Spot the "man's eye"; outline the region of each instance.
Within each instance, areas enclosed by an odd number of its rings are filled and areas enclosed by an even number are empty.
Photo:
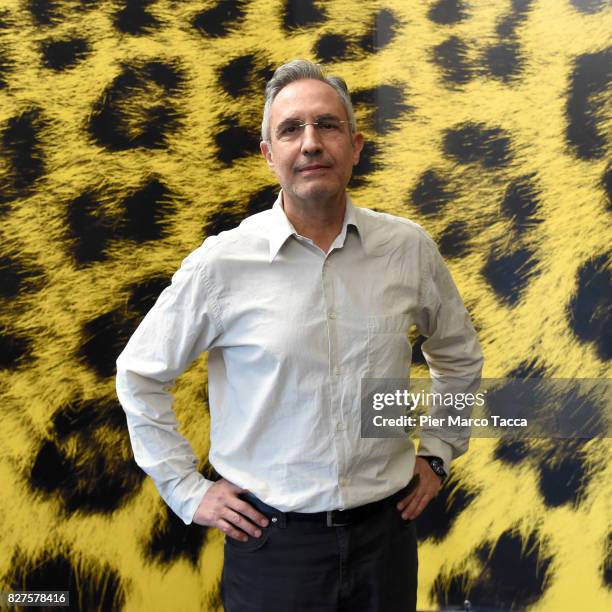
[[[338,129],[338,125],[336,122],[326,121],[324,122],[319,123],[319,124],[322,129],[326,131],[332,131],[336,129]]]
[[[281,135],[287,135],[294,134],[299,130],[299,126],[296,124],[289,124],[284,126],[281,130]]]

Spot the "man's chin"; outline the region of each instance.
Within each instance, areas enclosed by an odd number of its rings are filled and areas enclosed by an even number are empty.
[[[321,184],[314,184],[306,186],[302,186],[294,192],[300,199],[309,200],[315,200],[319,199],[326,200],[338,194],[338,187],[319,183]]]

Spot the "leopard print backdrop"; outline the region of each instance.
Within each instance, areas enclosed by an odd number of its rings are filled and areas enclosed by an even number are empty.
[[[436,238],[478,328],[486,356],[485,376],[609,377],[612,353],[610,291],[612,81],[611,8],[605,0],[428,0],[334,1],[4,0],[0,4],[0,293],[0,378],[3,392],[0,473],[0,589],[70,589],[74,610],[220,610],[219,585],[223,537],[217,530],[185,525],[166,508],[151,483],[133,463],[124,417],[114,393],[114,359],[183,258],[204,239],[271,205],[277,188],[257,150],[264,84],[275,67],[296,56],[317,60],[345,77],[353,91],[358,121],[368,141],[349,188],[356,204],[412,218]],[[544,611],[600,611],[612,609],[612,532],[609,439],[584,440],[474,440],[469,453],[456,463],[451,479],[418,522],[420,545],[419,609],[437,609],[471,600],[473,605]],[[209,424],[206,400],[206,355],[201,356],[175,384],[176,412],[206,471]],[[415,336],[416,372],[424,371]]]

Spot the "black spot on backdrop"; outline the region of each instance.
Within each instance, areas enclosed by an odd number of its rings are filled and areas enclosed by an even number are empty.
[[[121,72],[106,89],[93,107],[88,127],[92,135],[99,144],[113,150],[124,150],[139,147],[155,149],[166,147],[169,136],[180,127],[182,114],[174,106],[173,98],[179,95],[183,88],[183,74],[182,70],[166,61],[150,61],[142,65],[123,66]]]
[[[378,152],[378,146],[372,141],[366,141],[360,155],[360,159],[357,165],[353,169],[353,174],[350,180],[351,187],[357,187],[366,184],[368,175],[372,172],[377,169],[379,165],[377,161]]]
[[[10,332],[7,328],[0,325],[0,370],[5,369],[16,370],[21,364],[19,363],[32,360],[31,349],[32,351],[31,343],[27,338]]]
[[[28,0],[27,7],[31,14],[35,22],[39,25],[50,25],[59,19],[60,15],[58,3],[52,0]]]
[[[612,306],[610,298],[610,287],[612,283],[612,271],[610,267],[610,256],[604,254],[590,260],[583,264],[578,272],[578,287],[568,306],[569,324],[574,333],[581,341],[594,343],[599,357],[604,360],[612,359]]]
[[[416,520],[417,537],[420,541],[431,539],[436,542],[442,541],[448,534],[457,518],[476,497],[477,493],[462,486],[455,487],[451,497],[451,487],[445,484],[439,492],[427,505],[426,509]]]
[[[147,11],[148,7],[153,4],[153,0],[125,0],[123,8],[116,13],[114,21],[115,27],[121,32],[133,35],[146,34],[158,28],[160,24],[156,17]]]
[[[56,445],[53,441],[47,440],[42,444],[37,453],[30,476],[30,485],[35,489],[46,492],[51,492],[57,489],[64,478],[66,474],[70,472],[70,468],[67,461],[61,455]]]
[[[439,605],[444,607],[455,604],[460,610],[466,600],[467,586],[470,581],[470,575],[466,572],[459,573],[454,572],[449,575],[442,573],[438,574],[433,583],[430,592],[430,599],[437,601]]]
[[[529,10],[532,4],[532,0],[512,0],[511,8],[511,12],[504,17],[496,27],[497,34],[502,38],[511,38],[516,36],[516,30],[527,18]]]
[[[487,47],[484,52],[483,61],[486,70],[492,76],[507,81],[511,80],[522,70],[523,62],[520,50],[519,40],[517,36],[517,30],[527,17],[533,0],[513,0],[510,12],[497,24],[496,31],[499,38],[497,42]]]
[[[608,589],[612,588],[612,530],[608,535],[607,539],[604,544],[603,559],[601,570],[602,574],[602,582]]]
[[[556,432],[560,436],[572,440],[577,447],[585,444],[588,440],[606,435],[608,428],[605,415],[609,409],[603,396],[607,395],[608,388],[594,383],[590,384],[568,384],[562,385],[558,383],[548,395],[549,410],[555,413],[556,419]],[[570,448],[566,454],[571,455],[575,449]],[[564,448],[561,444],[558,448]]]
[[[507,378],[541,378],[545,377],[547,371],[545,365],[539,362],[535,358],[528,361],[523,361],[520,363],[507,374]]]
[[[416,205],[420,213],[425,214],[436,214],[453,198],[454,194],[448,187],[448,181],[437,173],[435,169],[427,169],[420,177],[410,196],[410,201]]]
[[[490,253],[483,269],[484,277],[500,299],[508,305],[513,306],[519,301],[521,294],[527,286],[530,280],[536,272],[535,268],[538,261],[532,250],[526,247],[520,247],[515,250],[503,253],[494,248]]]
[[[113,237],[115,223],[110,217],[106,216],[100,207],[95,195],[87,191],[68,204],[67,213],[67,231],[73,257],[77,265],[85,265],[97,261],[101,261],[106,258],[105,249],[109,240]]]
[[[325,12],[317,6],[313,0],[285,0],[282,16],[282,22],[285,30],[292,30],[311,26],[323,22],[326,18]]]
[[[482,124],[464,123],[452,129],[447,130],[444,137],[444,151],[446,155],[454,158],[459,162],[465,164],[480,162],[486,167],[497,167],[506,165],[510,158],[510,139],[502,128],[488,128]]]
[[[349,53],[349,42],[346,37],[340,34],[330,33],[322,35],[316,43],[314,50],[315,54],[320,61],[327,62],[346,58]]]
[[[539,196],[539,192],[536,187],[533,176],[523,176],[511,182],[508,186],[505,192],[501,207],[503,214],[512,220],[517,231],[521,234],[530,229],[542,220],[536,217],[540,206]]]
[[[135,329],[136,325],[135,321],[125,317],[123,311],[116,310],[99,315],[85,324],[83,330],[83,340],[80,346],[80,355],[86,363],[90,367],[101,377],[107,377],[115,375],[115,362]]]
[[[139,319],[145,316],[148,311],[152,308],[161,293],[166,287],[170,285],[171,279],[165,276],[153,276],[130,286],[130,296],[128,300],[128,307],[129,313]]]
[[[529,419],[531,431],[549,433],[552,427],[556,432],[557,423],[555,419],[555,412],[556,408],[550,398],[553,390],[550,385],[545,385],[541,379],[535,379],[528,381],[508,378],[502,380],[495,386],[488,389],[488,400],[484,408],[485,415],[495,414],[502,418],[524,418]],[[509,427],[503,432],[510,438],[513,433],[523,434],[520,428],[513,429]]]
[[[438,246],[442,255],[446,257],[457,257],[465,255],[469,249],[469,243],[470,237],[467,224],[461,220],[456,220],[451,222],[441,233],[437,241]]]
[[[522,61],[518,44],[514,42],[504,42],[491,46],[486,49],[484,59],[485,65],[490,75],[506,80],[513,78],[522,70]]]
[[[81,38],[70,38],[72,39],[54,40],[45,41],[42,45],[42,51],[45,65],[53,70],[60,71],[74,66],[86,57],[89,51],[89,47],[86,40]]]
[[[466,84],[472,77],[472,69],[468,57],[469,47],[463,40],[456,36],[452,36],[433,48],[433,62],[440,67],[445,80],[453,84]]]
[[[145,555],[148,559],[157,562],[166,567],[182,558],[187,560],[191,565],[196,566],[207,535],[207,527],[193,524],[187,525],[165,504],[163,510],[164,515],[162,520],[155,521],[149,541],[145,544]]]
[[[259,190],[250,196],[247,206],[247,214],[250,215],[270,209],[273,205],[278,195],[279,189],[280,189],[278,185],[269,185]]]
[[[587,14],[592,14],[597,12],[601,10],[608,5],[608,0],[569,0],[574,7],[574,8],[580,12]]]
[[[356,106],[363,105],[369,108],[371,112],[371,117],[368,122],[378,134],[386,134],[394,125],[395,120],[401,117],[402,113],[412,110],[411,106],[405,103],[403,89],[399,86],[387,84],[365,90],[359,90],[352,95],[352,101]]]
[[[493,547],[486,545],[479,547],[476,554],[480,561],[482,568],[468,592],[468,596],[473,606],[490,606],[505,609],[511,608],[524,609],[538,601],[545,591],[546,575],[553,558],[542,551],[537,534],[530,534],[525,543],[519,534],[512,531],[505,531]],[[464,602],[449,602],[447,603],[459,605]]]
[[[76,512],[87,514],[109,514],[115,511],[124,503],[138,493],[144,479],[144,474],[134,463],[130,462],[126,452],[120,461],[116,455],[116,443],[103,446],[93,451],[88,446],[93,442],[81,436],[73,436],[82,454],[80,458],[67,456],[54,442],[48,441],[44,443],[37,454],[32,470],[30,480],[32,488],[46,494],[56,494],[67,514]],[[120,470],[120,472],[111,472],[111,470]],[[115,434],[114,439],[119,439]],[[87,457],[89,461],[83,461]]]
[[[245,16],[245,2],[242,0],[220,0],[216,6],[201,12],[197,14],[193,21],[193,25],[204,34],[213,37],[221,37],[225,36],[238,26]]]
[[[428,13],[428,18],[432,21],[441,25],[449,25],[463,20],[468,16],[467,5],[463,0],[438,0],[430,9]]]
[[[426,360],[422,352],[422,346],[427,338],[421,335],[417,335],[411,342],[412,346],[412,363],[417,364],[427,364]]]
[[[170,218],[175,211],[175,207],[171,201],[171,195],[167,187],[157,179],[152,179],[144,186],[122,201],[121,206],[125,211],[122,232],[123,237],[139,242],[161,239],[167,235]]]
[[[92,430],[106,425],[117,431],[121,432],[125,427],[126,421],[123,411],[117,402],[76,401],[63,406],[55,412],[52,419],[53,429],[57,439],[62,440],[70,435],[82,433],[86,430]]]
[[[238,118],[233,117],[229,117],[222,120],[220,123],[221,130],[215,135],[215,140],[218,150],[217,156],[220,161],[227,165],[229,165],[237,159],[259,151],[259,136],[249,129],[239,124]]]
[[[11,298],[16,296],[21,288],[24,277],[24,272],[22,267],[19,262],[3,255],[0,259],[0,296]]]
[[[31,108],[8,120],[2,134],[2,145],[0,149],[0,155],[5,158],[9,170],[5,179],[0,178],[0,203],[8,201],[27,191],[44,173],[44,152],[39,133],[44,126],[39,109]]]
[[[603,186],[605,190],[607,198],[607,206],[608,210],[612,211],[612,166],[609,166],[606,170],[602,178]]]
[[[88,401],[72,403],[59,409],[53,419],[56,440],[43,440],[32,466],[30,476],[30,484],[33,489],[48,495],[55,495],[62,504],[62,509],[67,513],[79,512],[89,514],[113,512],[139,492],[145,475],[134,462],[126,426],[125,416],[119,402]]]
[[[576,148],[576,152],[579,157],[585,159],[602,158],[606,153],[606,140],[603,127],[599,130],[598,112],[603,102],[598,101],[598,97],[604,97],[612,80],[612,47],[595,53],[582,55],[577,58],[571,77],[566,108],[568,119],[566,134],[569,143]]]
[[[252,73],[255,67],[255,56],[251,54],[238,57],[231,60],[220,69],[219,81],[222,88],[233,97],[237,97],[246,93],[249,87]]]
[[[204,229],[205,236],[216,235],[223,231],[232,229],[238,226],[245,215],[240,211],[236,202],[225,202],[220,205],[223,208],[212,213]]]
[[[369,53],[375,52],[387,46],[392,41],[396,34],[397,29],[400,24],[393,12],[388,9],[383,9],[374,15],[373,21],[369,29],[360,40],[359,44],[362,49]]]
[[[493,547],[489,544],[479,547],[476,553],[481,568],[475,576],[465,571],[454,572],[449,575],[440,574],[435,580],[430,593],[441,607],[452,606],[462,610],[464,601],[467,597],[474,607],[480,609],[525,609],[540,599],[544,593],[552,557],[541,549],[539,535],[532,533],[525,542],[517,532],[505,531]]]
[[[558,452],[548,456],[538,463],[539,475],[539,489],[545,504],[549,507],[557,507],[567,503],[577,505],[580,497],[584,493],[589,480],[585,465],[584,458],[578,453],[567,454]]]
[[[267,64],[258,70],[257,73],[260,79],[262,79],[264,83],[267,83],[272,77],[274,73],[275,69],[271,64]]]
[[[119,576],[119,572],[108,564],[102,563],[96,558],[80,558],[73,563],[67,555],[58,554],[56,550],[42,551],[38,557],[30,558],[18,551],[10,562],[10,573],[6,580],[11,586],[11,590],[42,591],[65,590],[71,593],[71,609],[86,610],[120,610],[124,608],[126,596],[125,587]]]
[[[7,298],[13,298],[26,291],[30,291],[37,288],[37,279],[40,279],[44,273],[39,267],[31,264],[25,265],[17,259],[6,256],[0,256],[0,297]]]
[[[531,450],[526,442],[509,438],[501,437],[497,443],[493,453],[494,459],[510,465],[517,465],[529,458],[531,454]]]

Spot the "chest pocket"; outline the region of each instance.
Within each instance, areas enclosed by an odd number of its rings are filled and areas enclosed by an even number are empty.
[[[412,351],[408,336],[411,320],[408,315],[399,314],[395,315],[368,316],[368,376],[374,378],[404,378],[408,376],[411,362]]]

